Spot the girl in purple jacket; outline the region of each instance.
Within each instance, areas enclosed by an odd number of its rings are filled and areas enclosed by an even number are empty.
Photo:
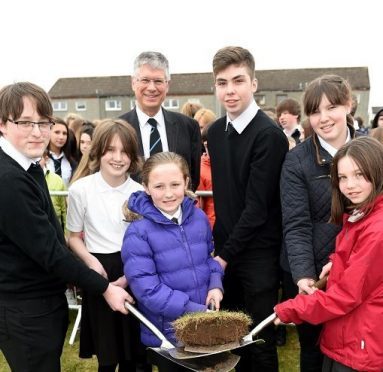
[[[218,310],[222,299],[222,280],[223,272],[220,266],[211,256],[213,249],[211,231],[207,217],[201,209],[197,208],[188,188],[190,178],[187,163],[180,155],[170,152],[162,152],[154,155],[147,159],[142,169],[142,180],[145,191],[134,192],[129,199],[125,214],[127,220],[132,221],[125,234],[121,253],[124,266],[124,272],[142,313],[162,331],[171,342],[175,343],[174,333],[171,322],[186,313],[206,310],[209,303],[213,301]],[[141,327],[141,339],[146,346],[155,347],[160,345],[161,341],[145,327]]]

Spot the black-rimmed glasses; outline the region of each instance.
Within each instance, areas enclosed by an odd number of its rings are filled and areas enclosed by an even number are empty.
[[[38,126],[41,133],[48,133],[51,129],[52,127],[55,123],[51,121],[41,121],[37,122],[26,120],[21,120],[15,121],[11,119],[8,118],[8,121],[17,125],[18,128],[26,133],[28,133],[32,131],[35,125],[37,125]]]

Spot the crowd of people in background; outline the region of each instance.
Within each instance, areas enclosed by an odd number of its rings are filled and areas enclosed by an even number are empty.
[[[255,325],[275,311],[278,319],[258,335],[266,341],[241,350],[236,372],[278,372],[277,346],[286,344],[286,328],[281,322],[296,322],[300,348],[300,371],[305,372],[383,371],[382,317],[383,313],[382,238],[383,148],[383,109],[377,112],[369,127],[357,115],[357,101],[347,80],[337,75],[319,76],[306,86],[302,103],[289,96],[274,107],[259,107],[254,98],[258,83],[252,54],[242,47],[228,47],[218,50],[213,59],[213,71],[216,95],[226,112],[221,118],[200,103],[186,102],[179,113],[162,108],[171,80],[168,60],[161,52],[142,52],[133,63],[132,87],[137,106],[117,118],[87,120],[76,114],[69,114],[64,118],[54,117],[48,95],[32,83],[16,83],[3,88],[0,92],[0,282],[0,311],[15,313],[11,321],[0,317],[0,347],[13,371],[36,370],[49,372],[60,371],[60,360],[68,319],[64,291],[71,299],[74,288],[82,291],[82,321],[80,331],[80,358],[97,356],[99,372],[120,371],[152,372],[152,364],[161,372],[177,372],[185,369],[144,348],[159,346],[160,342],[148,329],[127,313],[123,301],[134,303],[175,344],[171,322],[187,312],[206,311],[212,301],[217,309],[242,310],[250,315]],[[316,289],[315,281],[327,277],[327,290]],[[21,332],[26,319],[15,315],[27,312],[32,323]],[[47,194],[51,191],[68,191],[68,197]],[[53,332],[46,320],[56,322]],[[19,357],[26,348],[30,351],[24,358]],[[41,330],[31,336],[36,326]]]

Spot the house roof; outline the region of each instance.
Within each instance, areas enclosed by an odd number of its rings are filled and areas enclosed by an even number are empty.
[[[256,76],[258,80],[258,92],[267,91],[300,91],[304,90],[306,84],[315,78],[324,74],[337,74],[347,79],[354,90],[370,90],[370,85],[368,71],[368,67],[347,67],[343,68],[323,68],[301,69],[273,70],[262,70],[256,71]],[[107,76],[103,77],[91,77],[59,78],[49,91],[49,94],[52,99],[73,98],[84,98],[118,96],[133,96],[130,76]],[[214,81],[212,73],[184,73],[180,74],[172,74],[169,92],[169,95],[211,95],[214,91]]]

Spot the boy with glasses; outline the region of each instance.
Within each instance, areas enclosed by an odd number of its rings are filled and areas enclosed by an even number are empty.
[[[126,314],[124,302],[133,300],[126,291],[109,283],[107,279],[87,267],[74,257],[66,246],[62,230],[54,211],[42,168],[38,163],[48,145],[52,124],[52,108],[48,95],[39,87],[30,83],[16,83],[0,89],[0,276],[0,348],[13,372],[23,371],[60,372],[60,358],[68,324],[68,307],[65,295],[66,283],[75,284],[95,293],[102,293],[111,308]]]

